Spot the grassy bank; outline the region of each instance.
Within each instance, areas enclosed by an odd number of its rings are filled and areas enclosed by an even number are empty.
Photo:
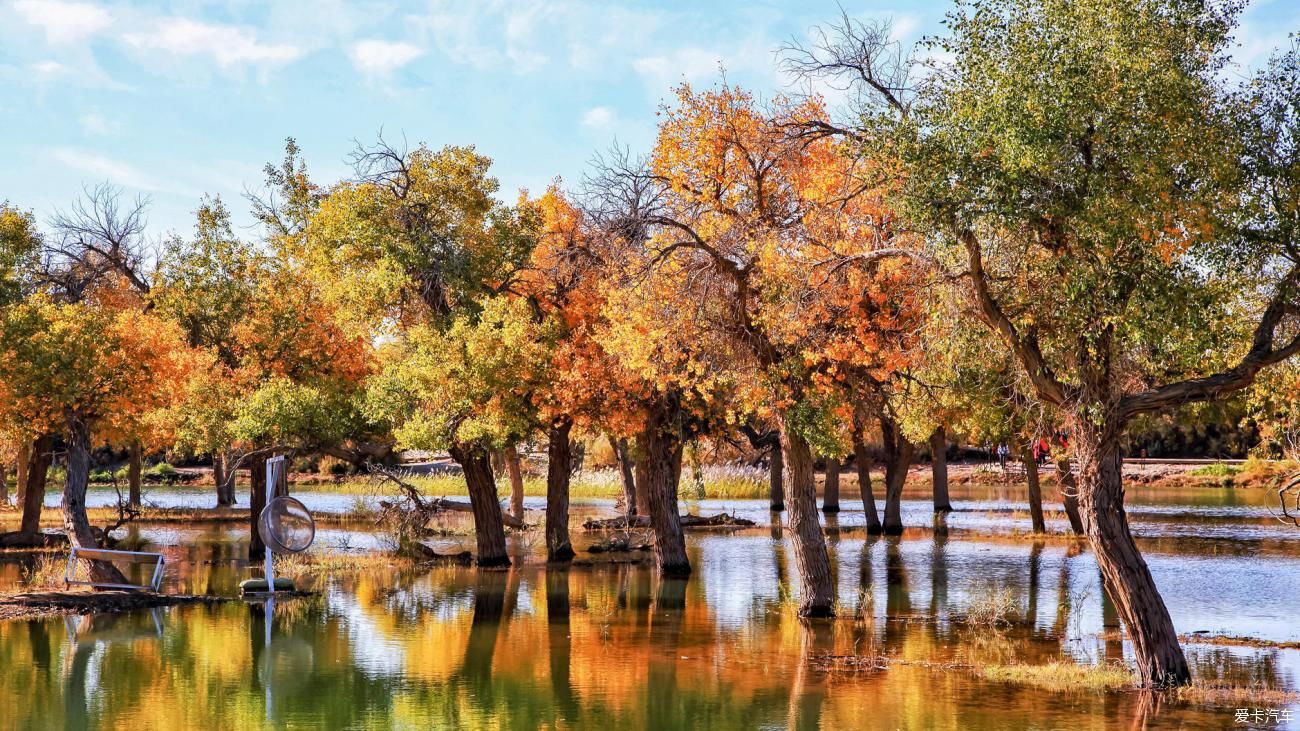
[[[759,499],[768,496],[767,471],[759,469],[735,466],[705,466],[700,471],[699,480],[689,468],[683,471],[679,492],[681,499]],[[618,499],[624,495],[620,473],[615,469],[583,470],[572,477],[569,496],[574,499]],[[315,482],[298,481],[294,484],[303,490],[355,495],[392,494],[392,488],[367,476]],[[464,478],[459,475],[445,474],[441,475],[413,475],[405,478],[425,495],[433,497],[468,495]],[[527,474],[524,479],[524,494],[530,497],[545,497],[547,492],[545,477]],[[510,493],[509,482],[503,477],[498,480],[498,493],[503,497]]]

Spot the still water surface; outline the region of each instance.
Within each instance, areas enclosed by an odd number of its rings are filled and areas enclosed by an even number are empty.
[[[798,585],[787,535],[757,500],[691,504],[703,513],[726,509],[763,524],[746,531],[689,535],[694,575],[688,582],[660,581],[645,567],[608,563],[548,571],[538,536],[512,538],[518,566],[509,571],[379,569],[364,575],[319,580],[316,598],[277,602],[268,621],[266,607],[238,602],[112,616],[0,623],[0,728],[773,728],[1046,729],[1131,727],[1236,728],[1233,710],[1151,702],[1137,693],[1056,693],[983,681],[970,668],[990,664],[1120,660],[1132,656],[1101,593],[1096,565],[1088,552],[1061,540],[1035,541],[1019,536],[1027,521],[1014,488],[964,487],[954,493],[959,511],[947,520],[947,532],[933,530],[925,496],[910,494],[904,515],[915,528],[899,539],[868,538],[860,532],[861,512],[841,513],[829,538],[838,586],[839,620],[808,623],[794,617]],[[1133,524],[1180,633],[1232,634],[1283,643],[1300,641],[1300,531],[1272,520],[1263,491],[1130,491]],[[249,575],[243,527],[216,524],[197,527],[141,526],[131,529],[168,553],[167,590],[228,595]],[[1300,689],[1300,650],[1188,644],[1196,676],[1275,688]],[[960,620],[971,604],[1000,591],[1013,597],[1018,622],[1006,628],[971,627]],[[883,654],[900,661],[877,673],[819,671],[818,656]],[[323,528],[317,546],[361,550],[383,546],[378,534]],[[298,493],[316,511],[347,510],[354,497]],[[208,504],[207,495],[178,491],[150,496],[161,504]],[[0,558],[0,589],[18,580],[19,559]],[[610,513],[599,503],[575,510],[575,527],[587,513]],[[469,539],[453,536],[437,542],[438,550],[455,550]],[[591,539],[576,531],[579,552]]]

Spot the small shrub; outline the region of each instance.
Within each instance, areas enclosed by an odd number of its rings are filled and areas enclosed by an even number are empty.
[[[89,475],[89,483],[105,484],[112,483],[114,479],[114,474],[112,471],[103,469],[92,471]]]
[[[176,476],[178,474],[175,468],[170,464],[166,462],[159,462],[148,469],[148,474],[158,477],[168,478]]]
[[[1019,614],[1019,594],[1009,587],[1001,586],[992,586],[984,591],[977,591],[976,596],[960,616],[968,624],[988,627],[1012,624]]]
[[[66,568],[68,559],[66,554],[56,554],[47,553],[37,555],[31,565],[24,568],[22,575],[22,581],[28,588],[41,589],[63,588]]]

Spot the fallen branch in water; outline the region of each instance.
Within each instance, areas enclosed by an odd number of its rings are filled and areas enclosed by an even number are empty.
[[[755,526],[755,522],[744,518],[738,518],[728,513],[722,513],[712,516],[680,515],[681,527],[686,528],[708,528],[715,527],[738,528]],[[645,529],[652,527],[648,516],[620,516],[615,518],[601,519],[589,519],[583,523],[584,530],[624,530],[636,528]]]
[[[372,475],[379,479],[381,483],[390,483],[396,486],[401,496],[410,503],[412,509],[421,515],[426,520],[433,515],[444,511],[459,512],[473,512],[471,503],[450,500],[444,497],[429,499],[423,497],[416,486],[405,479],[401,473],[372,463],[369,468]],[[524,521],[503,510],[501,517],[504,525],[518,529],[525,529]],[[391,503],[380,502],[381,508],[387,510],[396,507]]]

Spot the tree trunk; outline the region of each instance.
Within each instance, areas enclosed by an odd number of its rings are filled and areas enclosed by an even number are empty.
[[[142,447],[138,440],[132,440],[128,448],[128,469],[129,505],[134,508],[138,508],[141,503]]]
[[[573,422],[569,416],[561,416],[553,420],[548,433],[547,497],[545,523],[546,542],[549,562],[566,562],[572,560],[575,554],[571,545],[568,526],[569,516],[569,505],[571,450],[569,437]]]
[[[0,461],[0,505],[7,506],[9,502],[9,492],[7,480],[7,465]]]
[[[893,420],[882,416],[881,421],[882,434],[886,452],[886,503],[882,531],[886,535],[901,535],[903,528],[901,517],[901,499],[908,472],[915,456],[915,446],[906,438]]]
[[[522,519],[524,515],[524,485],[521,467],[520,459],[515,445],[509,445],[503,449],[504,462],[511,487],[511,496],[510,501],[511,513],[515,518]],[[566,503],[567,501],[567,488],[566,490]]]
[[[634,461],[635,483],[638,488],[635,495],[636,501],[636,511],[638,515],[650,516],[649,477],[649,472],[645,454],[645,446],[640,438],[635,447]]]
[[[827,547],[817,511],[811,447],[805,439],[786,424],[783,415],[781,433],[782,448],[790,477],[789,525],[794,535],[793,547],[801,584],[801,602],[798,614],[802,617],[833,617],[834,589]]]
[[[1045,533],[1046,529],[1043,512],[1040,482],[1037,461],[1034,457],[1031,449],[1025,445],[1021,445],[1020,450],[1022,463],[1024,467],[1028,486],[1028,498],[1033,533]]]
[[[935,513],[953,512],[949,496],[948,472],[946,459],[947,437],[944,427],[940,426],[934,430],[929,438],[929,442],[931,454],[932,470],[933,504]]]
[[[250,474],[250,532],[249,561],[259,561],[264,558],[265,550],[265,545],[258,530],[258,524],[261,514],[267,503],[268,487],[266,481],[266,456],[258,455],[246,459]],[[232,473],[231,478],[232,484],[235,477]]]
[[[670,396],[653,405],[637,445],[642,450],[641,461],[645,469],[645,479],[638,474],[637,484],[642,488],[638,493],[645,492],[649,504],[648,511],[655,534],[655,549],[659,573],[663,576],[688,576],[691,572],[678,510],[678,486],[676,477],[679,473],[682,456],[682,446],[679,427],[677,423],[678,409],[676,398]]]
[[[1120,430],[1110,428],[1095,433],[1078,418],[1075,431],[1080,463],[1079,495],[1084,527],[1104,580],[1104,586],[1126,627],[1133,646],[1141,685],[1152,689],[1188,685],[1191,681],[1190,672],[1167,608],[1160,595],[1149,570],[1132,537],[1123,504],[1122,461],[1119,446]]]
[[[866,519],[867,534],[872,535],[878,535],[882,533],[882,527],[874,497],[870,473],[870,459],[861,430],[856,430],[854,434],[854,458],[858,475],[858,481]]]
[[[770,510],[776,512],[785,511],[784,480],[784,462],[783,451],[778,434],[770,448],[770,467],[769,474]]]
[[[225,495],[225,472],[223,459],[221,454],[217,453],[213,455],[213,477],[215,485],[218,507],[225,505],[224,499]]]
[[[474,517],[477,548],[477,564],[482,567],[507,567],[511,563],[507,553],[501,509],[498,499],[488,451],[479,445],[467,444],[455,444],[449,451],[453,459],[462,467],[466,480]]]
[[[1064,509],[1074,534],[1083,535],[1085,531],[1080,511],[1077,485],[1068,456],[1057,460],[1057,483]]]
[[[822,509],[824,513],[838,513],[840,509],[840,486],[841,460],[837,457],[826,457],[825,480],[823,490],[823,505]]]
[[[634,516],[638,514],[637,501],[637,488],[633,468],[633,462],[629,453],[629,446],[626,438],[618,438],[610,437],[615,449],[619,465],[624,493],[625,511],[627,516]]]
[[[100,547],[88,520],[85,501],[89,475],[90,449],[90,427],[82,418],[70,417],[68,421],[67,467],[62,506],[66,534],[73,545],[80,548],[96,548]],[[125,584],[127,579],[113,564],[103,561],[89,561],[90,575],[95,582]]]
[[[24,439],[19,448],[16,469],[16,506],[19,512],[24,511],[27,478],[32,451],[32,444],[30,440]]]
[[[45,435],[35,439],[28,451],[29,456],[23,496],[24,500],[20,531],[27,533],[39,532],[41,515],[46,489],[49,468],[52,462],[52,452],[55,438],[51,435]]]

